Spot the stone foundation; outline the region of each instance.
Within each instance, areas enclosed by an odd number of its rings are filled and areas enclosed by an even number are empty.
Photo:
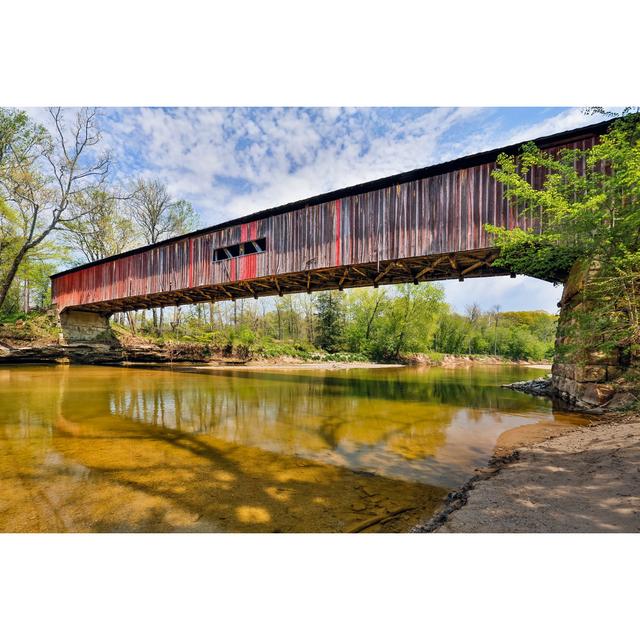
[[[579,348],[568,354],[563,354],[571,341],[577,339],[570,333],[575,321],[575,313],[585,307],[583,292],[585,284],[593,272],[592,268],[577,263],[572,270],[563,291],[556,343],[556,356],[552,369],[552,386],[554,394],[566,402],[582,408],[592,408],[605,407],[609,409],[623,408],[636,400],[635,386],[629,381],[640,376],[640,359],[635,358],[628,350],[617,349],[610,353],[603,353],[595,349]]]
[[[582,365],[562,363],[555,363],[552,368],[552,382],[555,394],[563,400],[572,404],[584,405],[592,407],[600,407],[610,402],[616,394],[617,386],[614,382],[619,376],[615,372],[619,371],[619,367],[613,367],[590,365]]]
[[[75,343],[98,342],[111,342],[113,338],[109,322],[109,316],[100,314],[93,312],[69,310],[65,310],[59,316],[60,324],[64,340],[69,344]]]

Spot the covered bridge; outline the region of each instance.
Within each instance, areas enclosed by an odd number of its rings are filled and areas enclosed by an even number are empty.
[[[52,297],[59,312],[90,312],[103,319],[118,311],[214,301],[395,283],[497,275],[505,273],[491,265],[498,253],[484,224],[512,227],[533,225],[531,220],[523,220],[503,197],[503,187],[491,177],[499,153],[518,153],[521,143],[327,193],[263,211],[64,271],[52,276]],[[551,151],[566,148],[585,149],[595,144],[609,123],[601,123],[534,140],[539,147]],[[539,170],[528,177],[536,183],[544,178]]]

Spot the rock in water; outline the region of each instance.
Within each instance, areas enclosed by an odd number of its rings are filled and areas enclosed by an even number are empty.
[[[508,388],[532,395],[537,396],[553,396],[553,391],[551,381],[551,376],[547,375],[536,379],[525,381],[520,381],[508,384],[500,385],[504,388]]]

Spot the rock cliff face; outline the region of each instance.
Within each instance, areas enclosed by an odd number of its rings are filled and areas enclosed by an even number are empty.
[[[637,400],[635,392],[638,386],[632,381],[640,378],[640,359],[633,349],[619,347],[606,352],[597,348],[574,343],[581,338],[576,337],[576,314],[586,311],[595,315],[598,311],[591,302],[585,299],[584,292],[585,285],[594,274],[594,268],[577,263],[573,268],[565,285],[560,305],[561,308],[556,341],[556,356],[552,369],[552,387],[554,394],[566,402],[583,408],[604,407],[611,409],[622,408]],[[568,351],[569,346],[575,347]]]
[[[206,362],[212,360],[212,354],[207,344],[182,342],[169,342],[161,344],[133,336],[118,336],[111,328],[108,317],[96,313],[80,311],[65,311],[58,316],[52,309],[46,331],[36,331],[23,322],[12,330],[0,335],[0,364],[27,363],[47,363],[114,364],[132,362],[159,363],[186,362]]]
[[[70,363],[87,364],[113,364],[131,362],[162,363],[181,362],[196,362],[209,361],[210,357],[189,345],[182,345],[162,346],[150,344],[146,345],[125,345],[114,341],[107,343],[89,342],[91,343],[56,344],[7,348],[0,345],[0,364],[39,363],[66,364]]]

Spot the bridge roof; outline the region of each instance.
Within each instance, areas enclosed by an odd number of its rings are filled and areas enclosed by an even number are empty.
[[[284,213],[301,209],[352,196],[462,169],[493,162],[502,154],[516,154],[526,141],[520,142],[502,147],[469,155],[449,161],[405,172],[328,192],[297,201],[281,205],[219,223],[178,236],[168,238],[153,244],[143,246],[95,261],[86,263],[51,275],[52,279],[95,265],[102,264],[192,237]],[[587,134],[604,134],[617,118],[537,138],[532,141],[540,147],[549,147],[560,141],[568,142],[575,138],[580,138]]]

